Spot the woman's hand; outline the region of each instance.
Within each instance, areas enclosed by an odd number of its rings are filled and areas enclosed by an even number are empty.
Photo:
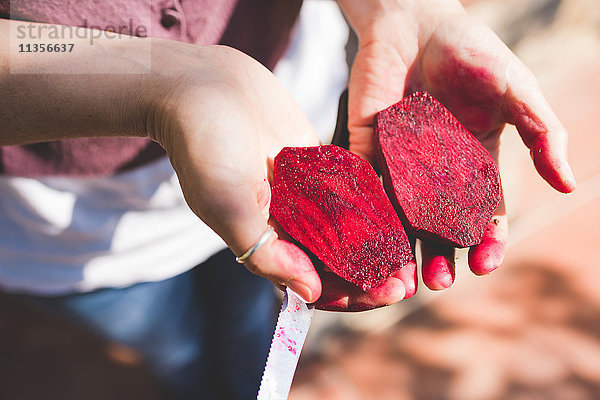
[[[538,173],[556,189],[566,193],[575,189],[575,181],[566,159],[567,133],[543,97],[533,75],[499,39],[490,29],[467,15],[457,0],[411,0],[399,1],[377,0],[338,0],[359,36],[359,50],[352,69],[349,87],[349,105],[348,126],[350,134],[350,150],[375,163],[374,148],[373,119],[376,112],[386,108],[412,92],[426,90],[447,107],[468,130],[475,135],[497,161],[499,139],[505,123],[514,124],[530,152]],[[480,275],[493,271],[502,261],[509,228],[502,203],[487,227],[482,242],[469,250],[469,266],[474,273]],[[424,283],[431,289],[449,288],[454,279],[454,248],[425,242],[422,246]],[[415,284],[415,274],[404,281],[407,286]]]
[[[199,59],[210,61],[175,77],[165,95],[158,98],[149,115],[147,124],[149,135],[164,146],[179,177],[187,203],[199,217],[222,237],[235,254],[241,255],[253,245],[268,227],[270,196],[269,178],[272,173],[273,159],[284,146],[310,146],[319,144],[316,133],[303,113],[271,73],[258,63],[240,52],[226,47],[215,46],[200,49]],[[360,310],[378,307],[401,300],[405,292],[404,283],[396,276],[392,277],[382,286],[367,293],[350,284],[339,284],[341,278],[322,272],[323,283],[307,255],[283,232],[276,222],[271,220],[279,235],[262,244],[244,264],[251,271],[269,279],[279,287],[288,286],[310,303],[318,300],[316,307],[334,310]]]
[[[234,49],[220,46],[193,49],[193,54],[181,55],[181,62],[194,56],[196,65],[171,76],[167,87],[150,108],[147,119],[148,134],[166,149],[180,182],[188,205],[203,221],[222,237],[235,254],[240,255],[250,248],[268,228],[270,193],[269,177],[274,156],[285,146],[310,146],[320,144],[315,131],[303,113],[270,72],[256,61]],[[320,279],[310,260],[298,247],[273,235],[244,264],[249,270],[270,280],[279,286],[288,286],[308,301],[316,301],[321,293]]]
[[[126,37],[121,40],[99,37],[92,46],[84,39],[73,38],[74,45],[67,61],[64,54],[29,53],[11,58],[10,41],[0,42],[0,145],[16,145],[82,137],[119,136],[149,136],[165,148],[178,175],[188,204],[197,215],[225,240],[235,254],[241,255],[253,245],[268,228],[270,193],[269,177],[274,156],[285,146],[307,146],[319,144],[315,131],[303,113],[271,73],[257,62],[238,51],[222,46],[201,47],[162,39]],[[321,280],[309,258],[296,246],[273,235],[244,264],[249,270],[270,280],[280,287],[288,286],[309,302],[316,302],[322,292]],[[339,309],[347,309],[360,303],[372,308],[400,300],[405,295],[402,282],[391,279],[384,294],[371,295],[365,303],[363,295],[346,287],[333,291]],[[62,28],[52,25],[0,19],[0,36],[9,36],[10,31],[25,23],[46,32]],[[90,69],[90,65],[102,65],[110,74],[81,73]],[[43,71],[55,70],[68,61],[63,74],[48,74]],[[11,74],[12,69],[33,72],[26,74]],[[150,49],[152,56],[151,64],[147,63]]]

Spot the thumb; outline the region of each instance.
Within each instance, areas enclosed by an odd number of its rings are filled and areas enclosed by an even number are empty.
[[[377,112],[386,108],[395,103],[403,97],[408,70],[399,52],[387,44],[380,41],[373,41],[365,45],[361,44],[352,66],[350,74],[348,93],[348,116],[349,150],[376,166],[376,161],[374,127],[374,117]]]

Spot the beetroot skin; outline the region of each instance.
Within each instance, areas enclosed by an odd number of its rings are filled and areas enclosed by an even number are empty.
[[[502,197],[501,184],[498,169],[492,157],[479,142],[458,121],[443,105],[426,92],[419,92],[411,95],[394,105],[376,114],[375,118],[378,149],[378,161],[383,177],[385,189],[402,220],[407,231],[422,239],[431,240],[460,247],[467,247],[480,243],[486,225],[493,215]]]
[[[382,284],[389,276],[407,264],[413,257],[407,236],[399,219],[384,191],[380,181],[370,164],[359,157],[342,148],[332,145],[311,147],[288,147],[283,149],[274,160],[271,213],[287,233],[313,253],[337,275],[367,291]]]

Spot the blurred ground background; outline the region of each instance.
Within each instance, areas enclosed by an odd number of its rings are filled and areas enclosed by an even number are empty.
[[[388,308],[354,315],[317,312],[290,395],[291,400],[333,399],[496,400],[577,400],[600,399],[600,232],[600,39],[600,0],[465,0],[470,12],[490,25],[535,73],[548,100],[569,131],[570,159],[579,186],[574,194],[566,196],[554,192],[535,174],[528,153],[511,127],[504,134],[501,165],[511,224],[511,241],[504,265],[489,277],[476,278],[467,270],[465,253],[458,254],[456,283],[450,290],[437,294],[422,289],[417,297]],[[52,320],[0,296],[0,399],[15,400],[38,399],[155,399],[153,386],[133,351],[102,342],[59,321]]]

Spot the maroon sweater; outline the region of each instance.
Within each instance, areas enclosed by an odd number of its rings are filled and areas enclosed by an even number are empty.
[[[302,0],[91,0],[83,1],[61,0],[22,0],[18,1],[0,0],[0,18],[8,18],[65,25],[96,27],[121,26],[146,27],[146,32],[141,35],[177,40],[200,45],[223,44],[239,49],[272,69],[283,53],[289,40],[291,29],[297,17]],[[84,138],[17,146],[0,146],[0,174],[15,176],[35,177],[46,176],[106,176],[129,170],[164,156],[164,150],[157,144],[145,138]]]

